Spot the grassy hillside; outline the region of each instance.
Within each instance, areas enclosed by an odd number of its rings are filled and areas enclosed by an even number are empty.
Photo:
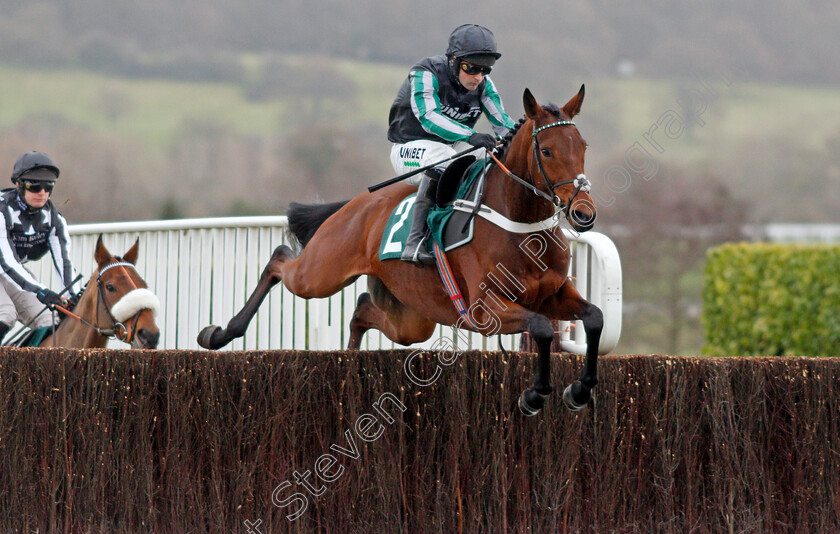
[[[28,70],[0,65],[0,130],[27,133],[26,126],[33,124],[42,132],[24,146],[45,146],[43,131],[84,129],[89,134],[121,143],[128,151],[160,158],[165,169],[174,147],[197,135],[243,139],[242,143],[275,143],[292,149],[292,159],[305,152],[303,146],[333,145],[328,152],[312,151],[308,157],[336,158],[339,153],[367,160],[377,175],[389,173],[384,135],[389,105],[407,70],[403,65],[336,60],[321,56],[291,56],[269,61],[253,56],[243,58],[243,79],[237,82],[195,83],[154,79],[108,77],[82,70]],[[565,103],[585,80],[588,94],[578,125],[589,142],[588,169],[597,187],[602,173],[637,142],[662,161],[686,167],[697,167],[745,185],[736,193],[758,205],[757,219],[822,221],[836,210],[829,199],[836,193],[840,196],[840,171],[833,168],[831,142],[840,142],[840,90],[829,87],[766,85],[719,79],[654,80],[641,77],[522,82],[501,69],[493,75],[512,117],[522,116],[521,92],[527,84],[541,101]],[[696,121],[685,120],[684,102],[693,97]],[[317,174],[325,165],[305,160],[301,164]],[[668,117],[683,116],[684,127],[672,123],[667,137]],[[344,164],[340,170],[346,175],[359,166]],[[74,152],[95,141],[79,140]],[[792,206],[790,199],[799,199],[808,209]],[[282,168],[295,168],[299,164],[286,161]]]
[[[6,129],[33,118],[95,129],[109,135],[128,136],[160,148],[169,145],[186,122],[213,123],[240,135],[262,136],[288,132],[285,116],[293,112],[301,96],[292,95],[263,101],[248,100],[240,83],[202,83],[109,77],[81,70],[27,70],[10,66],[0,66],[0,128]],[[617,148],[626,147],[643,136],[669,110],[680,112],[679,100],[689,91],[700,91],[708,99],[700,118],[706,124],[677,139],[669,140],[663,158],[725,156],[738,141],[776,136],[789,137],[791,144],[821,150],[827,137],[840,131],[836,118],[840,112],[840,92],[837,88],[748,84],[735,81],[728,86],[721,80],[653,80],[641,78],[613,79],[587,80],[587,98],[580,124],[594,148],[610,148],[598,137],[601,129]],[[355,86],[349,100],[323,99],[323,119],[345,126],[369,125],[384,128],[388,107],[406,71],[404,66],[363,63],[315,58],[315,62],[326,62]],[[503,88],[506,105],[513,116],[521,115],[521,83],[505,79],[502,71],[496,82]],[[578,88],[569,83],[554,94],[537,95],[541,100],[563,102]],[[300,58],[296,63],[312,62]],[[326,79],[314,83],[332,83]]]
[[[169,144],[180,127],[188,120],[210,120],[224,125],[239,134],[264,135],[274,132],[278,126],[277,119],[285,104],[281,102],[252,103],[244,99],[240,88],[233,84],[173,82],[175,81],[114,78],[79,70],[38,71],[0,65],[0,128],[9,128],[31,118],[57,120],[101,131],[110,135],[123,135],[139,139],[149,144],[162,147]]]

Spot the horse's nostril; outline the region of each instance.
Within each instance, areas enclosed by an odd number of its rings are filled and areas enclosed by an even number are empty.
[[[152,333],[144,328],[140,328],[137,333],[137,338],[144,347],[153,349],[157,347],[159,340],[160,335],[159,332]]]
[[[594,219],[594,213],[586,213],[582,211],[578,210],[574,210],[572,213],[572,217],[574,221],[580,224],[587,224],[591,223]]]
[[[595,212],[588,213],[578,210],[573,210],[570,217],[572,225],[579,231],[585,231],[589,230],[593,227],[596,216]]]

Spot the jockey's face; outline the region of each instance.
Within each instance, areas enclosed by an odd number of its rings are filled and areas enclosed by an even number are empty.
[[[458,79],[462,86],[471,91],[476,89],[480,83],[484,80],[485,72],[491,70],[485,67],[475,66],[465,61],[461,60],[459,69],[458,70]]]
[[[49,200],[52,188],[52,182],[39,182],[33,181],[31,182],[24,180],[23,184],[24,202],[33,209],[38,209],[44,207],[48,200]],[[27,184],[31,184],[33,187],[26,187]],[[44,187],[46,184],[48,187]]]

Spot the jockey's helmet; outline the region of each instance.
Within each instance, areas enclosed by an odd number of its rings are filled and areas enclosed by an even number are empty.
[[[493,66],[496,60],[500,58],[501,54],[497,52],[497,45],[495,37],[492,31],[482,26],[474,24],[464,24],[454,29],[449,38],[449,45],[445,54],[451,58],[459,58],[464,59],[473,64],[488,67]]]
[[[20,156],[14,165],[11,181],[16,184],[20,178],[26,175],[27,180],[38,181],[56,181],[59,175],[59,170],[52,159],[47,154],[37,151],[31,151]]]

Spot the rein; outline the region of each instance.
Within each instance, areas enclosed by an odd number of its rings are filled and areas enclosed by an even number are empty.
[[[548,178],[541,159],[539,142],[536,135],[542,131],[556,126],[575,125],[574,121],[566,120],[561,120],[537,128],[535,123],[532,134],[533,144],[532,157],[536,159],[538,168],[551,194],[546,193],[536,187],[533,180],[524,180],[507,169],[492,151],[488,152],[493,160],[506,175],[530,190],[536,195],[550,202],[565,214],[567,220],[570,215],[570,208],[580,191],[588,193],[591,189],[591,184],[584,174],[579,174],[576,178],[552,183]],[[565,205],[560,197],[554,193],[554,188],[573,183],[576,191]]]
[[[126,341],[125,338],[127,332],[124,325],[116,320],[114,323],[114,327],[110,329],[103,329],[68,310],[60,305],[54,305],[54,308],[60,311],[66,315],[76,320],[95,331],[102,336],[109,339],[115,338],[128,343],[130,342],[130,340]],[[136,326],[136,319],[135,321],[135,328]]]

